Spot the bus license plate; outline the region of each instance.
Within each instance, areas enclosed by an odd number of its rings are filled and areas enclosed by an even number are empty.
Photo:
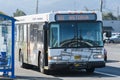
[[[74,56],[75,61],[76,60],[80,60],[81,58],[80,54],[79,56]]]
[[[75,67],[79,67],[81,65],[79,64],[74,64]]]

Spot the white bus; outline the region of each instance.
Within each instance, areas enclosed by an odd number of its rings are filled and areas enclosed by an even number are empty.
[[[14,18],[18,20],[16,23],[17,31],[17,37],[16,41],[19,55],[19,60],[21,64],[21,68],[26,66],[26,64],[31,64],[39,67],[39,70],[43,73],[47,73],[49,69],[50,70],[65,69],[75,69],[77,70],[84,69],[87,71],[85,72],[93,73],[96,67],[97,68],[105,67],[104,54],[103,40],[102,29],[102,16],[100,12],[94,11],[63,11],[59,12],[54,12],[38,14],[23,16]],[[88,32],[92,35],[92,39],[90,36],[86,37],[85,38],[87,32]]]

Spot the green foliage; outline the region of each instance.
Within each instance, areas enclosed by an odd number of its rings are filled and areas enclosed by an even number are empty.
[[[0,11],[0,14],[6,14],[4,12]]]
[[[15,13],[13,13],[14,18],[15,17],[19,16],[23,16],[27,14],[21,10],[17,9]]]
[[[118,17],[118,20],[120,20],[120,14]]]
[[[104,13],[102,14],[103,20],[117,20],[117,17],[115,16],[110,12],[108,13]]]

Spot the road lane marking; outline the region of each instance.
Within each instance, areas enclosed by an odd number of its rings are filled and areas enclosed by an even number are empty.
[[[95,71],[95,73],[101,74],[114,77],[118,77],[119,76],[120,77],[119,75],[116,75],[107,73]]]

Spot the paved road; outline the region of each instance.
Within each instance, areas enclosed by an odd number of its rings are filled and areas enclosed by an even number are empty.
[[[29,69],[24,69],[19,67],[17,59],[16,62],[16,66],[15,64],[16,68],[15,71],[16,79],[14,80],[119,80],[120,78],[120,57],[119,59],[120,55],[120,44],[105,44],[105,47],[108,53],[108,61],[106,63],[106,67],[104,68],[96,69],[94,74],[86,74],[85,71],[81,71],[77,72],[79,71],[69,72],[62,72],[60,71],[50,75],[43,74],[37,71],[38,70],[34,67],[33,67]]]

